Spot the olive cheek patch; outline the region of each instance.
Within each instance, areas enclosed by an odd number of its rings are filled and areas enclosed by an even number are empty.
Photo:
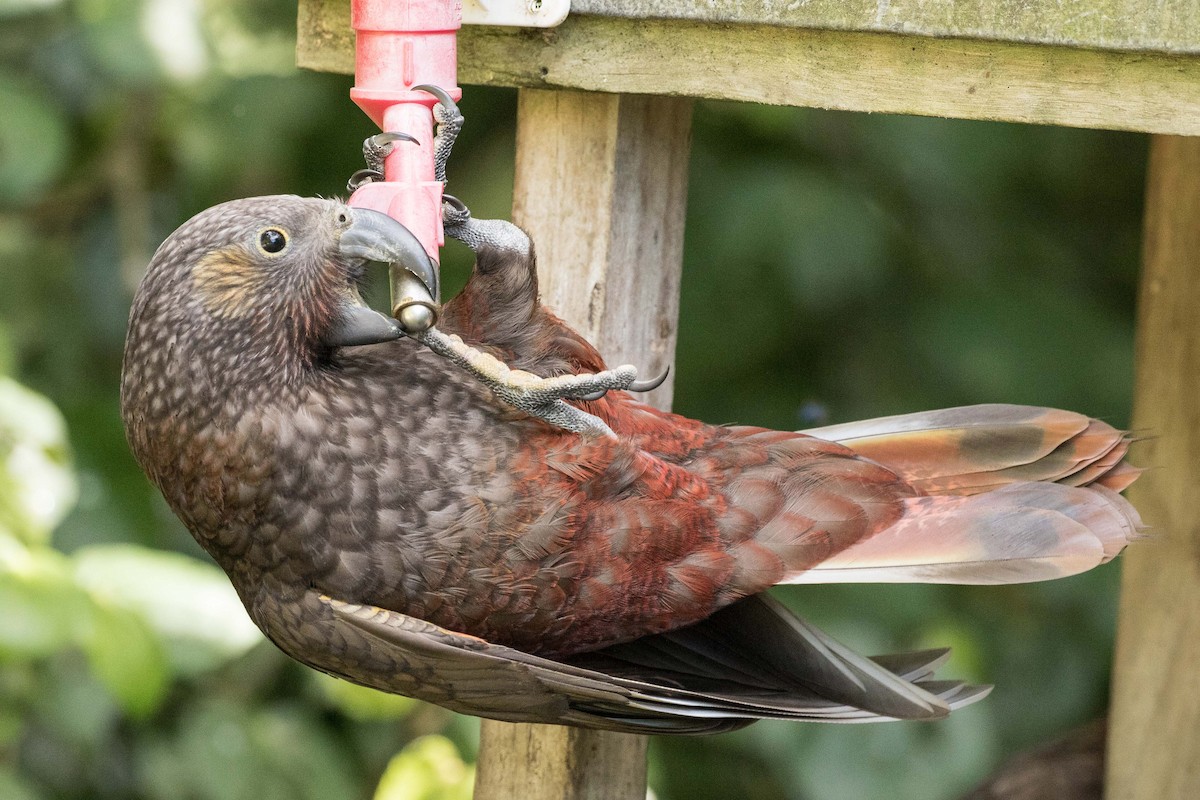
[[[253,310],[256,293],[261,289],[265,276],[249,256],[239,248],[226,248],[208,254],[198,261],[193,269],[193,282],[199,298],[210,313],[223,318],[241,317]]]

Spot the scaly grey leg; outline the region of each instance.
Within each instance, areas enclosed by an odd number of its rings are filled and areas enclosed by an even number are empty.
[[[434,352],[467,371],[491,389],[502,402],[548,423],[572,432],[613,437],[614,433],[603,420],[566,403],[565,399],[582,399],[614,389],[628,389],[636,384],[637,370],[630,364],[593,374],[568,374],[544,378],[522,370],[512,369],[491,355],[467,345],[457,336],[444,334],[435,328],[415,335],[416,339]]]

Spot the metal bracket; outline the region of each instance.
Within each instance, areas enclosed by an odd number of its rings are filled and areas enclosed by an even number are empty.
[[[545,28],[554,27],[562,23],[570,12],[570,0],[462,0],[462,24],[467,25],[478,25]]]

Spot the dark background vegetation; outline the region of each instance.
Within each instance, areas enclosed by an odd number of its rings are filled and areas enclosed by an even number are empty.
[[[129,297],[156,244],[191,214],[222,200],[274,192],[335,195],[360,162],[359,145],[372,126],[348,99],[349,77],[301,73],[292,67],[294,7],[286,0],[5,0],[0,3],[0,798],[362,799],[375,793],[390,800],[466,797],[478,725],[436,708],[355,689],[294,665],[256,636],[226,585],[139,473],[126,448],[118,414],[118,374]],[[1129,417],[1134,292],[1146,140],[1130,134],[702,103],[696,108],[677,376],[677,410],[703,419],[791,428],[963,403],[998,401],[1066,406],[1124,425]],[[654,742],[651,781],[658,798],[949,798],[961,793],[1008,754],[1103,712],[1106,700],[1119,568],[1110,565],[1080,578],[1022,587],[814,587],[780,594],[849,644],[872,651],[949,644],[956,649],[948,673],[998,684],[991,698],[940,723],[837,727],[761,723],[732,736]],[[451,167],[451,189],[483,216],[506,216],[511,188],[515,92],[468,87],[462,107],[469,121]],[[447,282],[460,285],[469,264],[461,247],[446,255]]]

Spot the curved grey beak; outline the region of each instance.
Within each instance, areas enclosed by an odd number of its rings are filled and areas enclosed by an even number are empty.
[[[362,208],[354,208],[352,226],[342,234],[339,245],[340,253],[346,257],[398,265],[417,276],[435,300],[439,297],[439,283],[437,267],[413,234],[399,222],[384,213]]]
[[[382,262],[388,264],[393,273],[393,285],[411,286],[412,280],[403,280],[397,269],[409,273],[428,291],[429,299],[420,299],[421,304],[430,308],[429,325],[436,317],[436,305],[439,294],[438,269],[414,235],[399,222],[385,214],[368,209],[354,208],[352,225],[340,236],[338,250],[342,256],[352,260]],[[325,337],[325,343],[333,348],[372,344],[399,339],[406,330],[394,319],[363,305],[355,290],[342,308],[341,319]]]

